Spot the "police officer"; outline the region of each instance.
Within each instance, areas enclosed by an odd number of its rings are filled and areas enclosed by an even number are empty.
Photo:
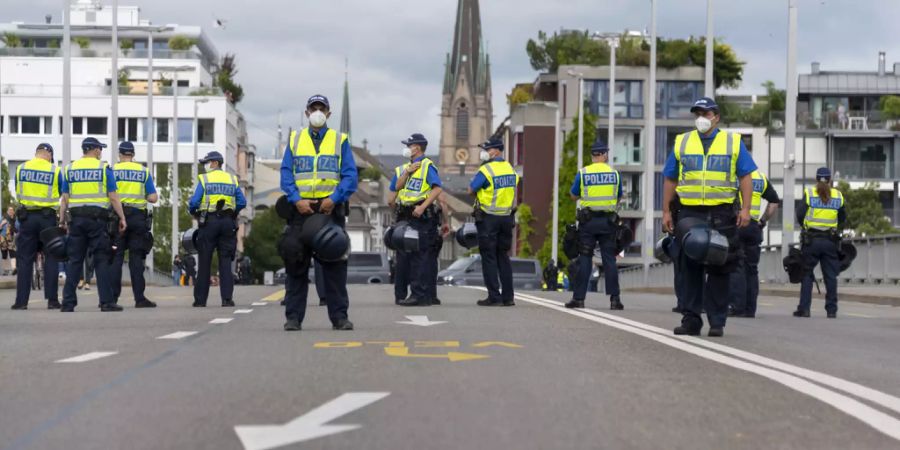
[[[411,271],[409,254],[401,249],[395,250],[394,267],[394,292],[395,304],[399,305],[400,303],[408,298],[411,278]],[[395,217],[395,222],[399,221],[399,211],[397,207],[397,197],[399,189],[397,186],[397,181],[402,175],[411,163],[407,162],[394,168],[394,174],[389,187],[390,193],[388,199],[389,206],[394,209]],[[403,156],[407,158],[411,158],[411,150],[407,147],[403,147]]]
[[[122,270],[125,250],[129,252],[129,269],[136,308],[156,308],[156,304],[145,297],[144,263],[147,255],[152,248],[153,242],[147,202],[154,204],[159,200],[152,177],[148,169],[134,160],[135,150],[132,142],[124,141],[119,144],[120,162],[113,167],[117,185],[117,189],[126,218],[127,228],[118,240],[112,266],[112,278],[114,303],[118,301],[121,291]]]
[[[681,325],[674,329],[675,335],[699,335],[703,325],[701,313],[705,308],[709,322],[709,336],[716,337],[723,336],[727,317],[730,273],[734,271],[741,254],[737,239],[737,229],[749,225],[752,190],[751,173],[758,168],[737,133],[719,131],[717,127],[720,117],[718,107],[713,99],[705,97],[696,101],[690,110],[695,116],[696,130],[678,135],[675,140],[674,151],[669,154],[664,168],[663,229],[669,233],[675,229],[670,205],[677,192],[682,207],[679,213],[679,222],[689,219],[700,219],[729,240],[728,259],[722,266],[705,265],[688,257],[683,248],[679,255],[681,269],[684,273],[683,283],[684,307]],[[742,200],[740,212],[736,213],[736,200],[739,190]]]
[[[16,192],[20,205],[16,215],[20,223],[16,237],[17,261],[16,297],[12,309],[17,310],[27,309],[32,283],[33,267],[36,255],[40,248],[39,234],[43,229],[57,226],[57,211],[59,207],[60,187],[60,168],[53,163],[53,149],[51,144],[43,143],[37,146],[34,158],[20,165],[16,171]],[[58,263],[48,253],[44,252],[44,268],[45,296],[48,301],[48,309],[60,309],[58,297]]]
[[[757,170],[751,173],[753,191],[750,211],[751,217],[751,223],[747,226],[738,230],[738,239],[744,253],[744,259],[739,261],[737,270],[731,276],[731,308],[729,312],[729,316],[749,318],[755,317],[759,287],[758,266],[761,254],[762,232],[768,221],[776,212],[780,203],[778,195],[766,176]],[[762,210],[762,199],[767,201],[766,210]]]
[[[831,171],[826,167],[820,167],[816,173],[817,183],[815,187],[807,188],[804,192],[804,201],[796,211],[798,222],[802,224],[801,248],[805,273],[801,283],[800,301],[797,310],[792,314],[796,317],[810,317],[811,297],[815,266],[820,263],[826,289],[825,306],[827,318],[837,318],[837,276],[840,270],[838,253],[840,234],[844,227],[847,218],[842,193],[831,186]]]
[[[197,218],[199,227],[197,240],[198,254],[198,274],[194,286],[194,307],[205,307],[209,292],[212,256],[215,251],[218,255],[219,281],[222,307],[234,307],[233,296],[234,278],[231,266],[237,247],[237,216],[247,203],[236,176],[222,170],[224,159],[223,155],[216,151],[210,151],[199,163],[204,164],[205,173],[199,175],[195,191],[189,202],[189,212]]]
[[[66,279],[63,292],[62,312],[73,312],[77,303],[76,286],[81,277],[85,258],[89,250],[93,252],[100,308],[104,312],[122,311],[122,307],[115,303],[110,266],[112,258],[112,240],[116,234],[111,218],[110,206],[118,222],[117,230],[119,235],[126,231],[127,224],[118,194],[115,176],[109,165],[100,159],[102,151],[106,146],[93,137],[87,137],[82,142],[83,157],[66,166],[61,187],[60,217],[65,218],[68,211],[72,221],[61,220],[61,226],[68,228]]]
[[[481,145],[480,159],[483,163],[471,181],[468,190],[469,194],[476,197],[474,216],[477,229],[479,252],[481,256],[483,280],[488,291],[487,298],[477,301],[478,306],[514,306],[513,277],[509,252],[512,247],[513,231],[515,224],[515,216],[516,194],[519,178],[512,165],[502,158],[504,144],[500,138],[492,137]]]
[[[305,113],[309,120],[309,127],[292,132],[281,166],[280,186],[289,201],[295,206],[297,213],[290,221],[290,227],[301,228],[306,219],[316,213],[329,215],[333,222],[343,228],[346,221],[347,203],[357,188],[357,169],[347,135],[328,127],[326,123],[331,114],[329,101],[324,95],[314,95],[308,99]],[[290,262],[286,261],[285,331],[299,331],[305,315],[309,283],[308,273],[312,254],[309,249],[305,249]],[[320,261],[324,283],[325,295],[329,318],[335,330],[353,330],[353,323],[348,320],[349,299],[347,292],[347,260],[331,262]]]
[[[419,233],[419,251],[408,253],[410,269],[410,285],[411,295],[397,304],[404,306],[429,306],[434,304],[437,278],[438,230],[441,218],[435,202],[442,192],[441,182],[436,165],[424,155],[428,142],[422,134],[415,133],[401,143],[409,149],[410,164],[391,182],[393,189],[397,190],[397,219],[406,221]]]
[[[620,299],[620,293],[616,263],[616,233],[618,225],[617,206],[622,196],[621,179],[619,173],[608,164],[608,146],[599,139],[591,146],[592,163],[580,170],[574,180],[570,193],[573,200],[579,200],[579,208],[577,213],[578,227],[579,253],[576,276],[570,277],[574,287],[572,300],[564,305],[568,308],[583,308],[591,275],[594,250],[599,243],[605,282],[605,291],[610,297],[610,309],[615,310],[625,309]]]

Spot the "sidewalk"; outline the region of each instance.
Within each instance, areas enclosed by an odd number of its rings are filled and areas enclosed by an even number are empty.
[[[846,285],[838,284],[838,300],[900,307],[900,286],[894,285]],[[760,296],[769,296],[793,298],[799,299],[800,284],[760,284]],[[674,295],[674,289],[670,287],[649,287],[645,288],[622,289],[626,291],[652,293],[668,295]],[[813,299],[824,299],[824,286],[821,282],[819,284],[823,292],[819,294],[814,286],[813,293]]]

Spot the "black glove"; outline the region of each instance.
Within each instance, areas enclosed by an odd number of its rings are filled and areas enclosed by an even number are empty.
[[[760,229],[764,229],[766,227],[767,223],[767,222],[765,219],[761,219],[758,221]]]

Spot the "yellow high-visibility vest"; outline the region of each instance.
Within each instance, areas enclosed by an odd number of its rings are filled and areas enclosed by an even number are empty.
[[[712,206],[733,203],[736,197],[737,161],[740,149],[741,138],[739,134],[719,131],[706,153],[697,130],[678,135],[675,140],[675,157],[679,164],[679,172],[677,190],[682,206]]]
[[[838,224],[838,211],[843,205],[844,200],[841,192],[837,189],[831,188],[830,200],[824,203],[817,195],[815,188],[808,188],[805,192],[805,202],[808,207],[803,224],[804,228],[808,229],[829,230],[837,228]]]
[[[212,171],[198,176],[201,185],[203,189],[203,195],[200,206],[197,210],[211,212],[217,210],[217,205],[220,200],[224,200],[222,210],[230,209],[233,210],[236,208],[236,198],[239,187],[238,181],[235,176],[220,169],[217,169]]]
[[[319,199],[329,196],[334,192],[340,181],[341,153],[342,144],[348,139],[346,134],[341,133],[339,138],[336,130],[328,129],[320,144],[318,153],[308,128],[292,132],[290,140],[290,148],[293,154],[293,169],[295,184],[302,199]]]
[[[146,182],[150,176],[149,170],[139,163],[133,162],[121,162],[114,165],[113,169],[117,184],[117,191],[123,205],[140,209],[145,209],[147,204],[146,197]]]
[[[579,173],[581,194],[580,197],[580,203],[581,207],[596,211],[605,211],[614,212],[618,203],[619,185],[620,176],[618,172],[606,163],[594,163],[581,169]]]
[[[477,193],[478,205],[482,211],[488,214],[505,216],[511,214],[516,200],[516,194],[519,178],[512,165],[506,161],[491,161],[479,167],[479,172],[485,177],[489,185],[485,188],[480,189]]]
[[[16,170],[17,194],[18,201],[28,209],[50,208],[59,209],[59,178],[61,171],[57,166],[49,161],[39,158],[34,158],[20,165]]]
[[[413,174],[409,175],[403,187],[398,192],[398,200],[401,205],[412,205],[420,203],[427,198],[432,189],[427,182],[427,176],[429,169],[434,163],[429,159],[425,158],[420,161],[420,166]]]
[[[752,193],[750,213],[752,218],[759,220],[762,216],[761,202],[763,193],[768,189],[768,180],[766,176],[757,170],[751,173],[752,179]]]
[[[101,160],[90,157],[83,157],[67,165],[65,175],[69,190],[69,204],[74,208],[91,206],[105,208],[110,206],[106,184],[107,183],[106,172],[108,164]]]

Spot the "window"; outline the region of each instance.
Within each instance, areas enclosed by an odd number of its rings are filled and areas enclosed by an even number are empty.
[[[118,118],[118,137],[120,141],[131,141],[133,142],[138,140],[138,118]]]
[[[894,164],[893,151],[893,141],[889,139],[834,139],[834,171],[840,173],[840,177],[845,179],[886,180],[894,178],[892,168]]]
[[[10,134],[51,134],[52,132],[53,124],[52,117],[46,116],[9,116],[10,126]]]
[[[84,135],[84,117],[72,117],[72,135]]]
[[[689,111],[695,101],[703,95],[703,83],[699,81],[682,82],[680,81],[662,81],[657,83],[657,98],[656,113],[658,118],[677,119],[691,119],[693,114]]]
[[[87,127],[87,134],[92,135],[103,135],[107,134],[107,124],[108,118],[104,117],[86,117]]]
[[[198,139],[199,143],[214,143],[214,119],[198,119],[197,131]]]
[[[156,142],[169,142],[169,119],[156,119]]]
[[[179,118],[178,121],[177,134],[179,143],[193,143],[193,119],[189,119]]]
[[[621,80],[616,82],[614,96],[614,112],[616,117],[639,119],[643,117],[643,106],[642,81]],[[584,101],[586,110],[601,117],[609,117],[609,80],[585,80]]]
[[[374,267],[378,268],[383,266],[382,258],[381,254],[353,253],[350,254],[348,262],[348,266],[357,267]]]
[[[459,142],[468,142],[469,138],[469,117],[467,108],[465,103],[461,103],[457,111],[456,122],[456,140]]]

